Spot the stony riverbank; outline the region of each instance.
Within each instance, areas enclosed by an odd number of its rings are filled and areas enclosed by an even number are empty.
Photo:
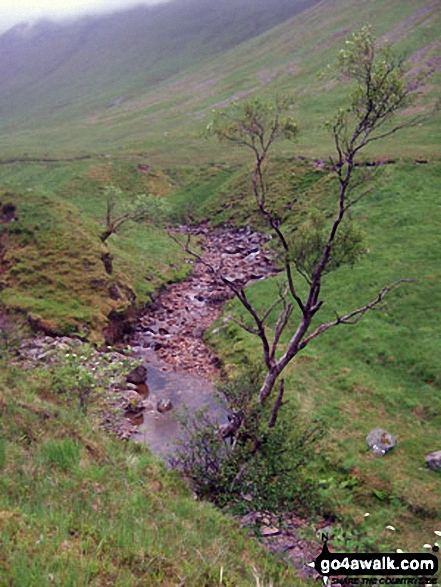
[[[163,456],[169,439],[178,432],[173,414],[184,403],[194,410],[203,405],[216,409],[211,403],[213,391],[212,381],[220,376],[220,362],[204,344],[204,331],[220,316],[224,302],[232,297],[232,291],[215,277],[210,267],[222,268],[222,276],[242,285],[275,274],[273,261],[265,246],[269,239],[247,227],[239,229],[201,225],[196,227],[180,227],[177,232],[184,240],[189,234],[193,248],[197,247],[201,259],[189,259],[193,264],[193,271],[185,281],[170,285],[157,295],[152,304],[141,313],[131,345],[123,354],[115,349],[99,352],[80,340],[63,337],[37,337],[22,344],[17,357],[24,368],[31,368],[37,364],[55,368],[59,362],[70,364],[91,373],[102,391],[96,411],[103,426],[123,439],[130,438],[148,444],[156,454]],[[308,565],[320,552],[320,543],[303,538],[311,524],[292,513],[274,514],[269,512],[251,511],[239,521],[254,536],[258,535],[268,550],[290,561],[297,569],[301,577],[317,577],[317,573]],[[134,383],[127,374],[142,363],[143,382]],[[172,398],[172,409],[161,412],[158,407],[160,402],[167,402]]]
[[[140,365],[140,360],[131,356],[129,351],[123,352],[114,348],[99,351],[91,345],[76,338],[66,337],[54,337],[41,335],[22,340],[12,356],[11,363],[25,370],[44,368],[51,377],[53,385],[58,389],[60,394],[69,394],[73,401],[77,400],[85,414],[94,415],[103,427],[108,431],[123,439],[129,438],[136,429],[129,417],[133,406],[138,404],[142,397],[138,392],[139,386],[129,381],[128,375]]]
[[[204,331],[216,321],[221,313],[222,305],[233,296],[232,291],[214,275],[210,267],[222,270],[222,275],[234,283],[243,285],[273,275],[275,271],[271,256],[265,247],[269,237],[256,232],[249,227],[236,229],[225,227],[210,228],[206,223],[198,226],[182,226],[175,231],[184,243],[186,235],[191,237],[191,246],[200,252],[200,260],[189,257],[189,262],[194,263],[192,274],[183,282],[172,284],[163,290],[149,307],[141,314],[133,344],[140,349],[145,348],[153,349],[159,357],[178,369],[213,379],[219,375],[220,360],[212,354],[205,344],[203,339]]]

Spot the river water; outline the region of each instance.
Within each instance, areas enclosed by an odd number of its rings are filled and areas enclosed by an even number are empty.
[[[182,433],[176,417],[177,413],[185,407],[192,413],[201,408],[206,408],[209,415],[221,424],[227,421],[227,414],[215,401],[214,381],[220,378],[220,363],[203,342],[203,331],[220,317],[223,303],[233,296],[228,287],[218,282],[206,264],[222,269],[223,276],[243,285],[275,274],[271,257],[263,251],[266,238],[247,227],[237,230],[221,228],[213,229],[203,226],[188,229],[198,242],[205,263],[195,262],[190,276],[183,282],[168,286],[140,318],[136,333],[132,342],[133,351],[142,359],[147,371],[148,392],[143,401],[144,409],[138,416],[139,422],[132,436],[133,440],[147,444],[155,455],[164,458],[173,451],[174,443]],[[320,545],[309,543],[301,537],[300,528],[305,528],[307,524],[293,513],[280,513],[272,515],[267,512],[250,511],[242,520],[242,525],[258,525],[262,533],[262,541],[267,549],[285,557],[297,568],[300,577],[319,577],[307,564],[319,554]],[[159,400],[170,400],[173,406],[172,410],[160,413],[157,408]],[[280,528],[280,515],[284,521]],[[182,232],[187,232],[187,227],[183,227]]]
[[[222,275],[237,283],[245,284],[274,274],[271,258],[264,251],[264,245],[268,238],[247,227],[237,229],[213,228],[203,225],[196,227],[180,227],[179,233],[190,234],[202,252],[202,261],[194,262],[192,272],[185,281],[173,284],[163,290],[152,305],[141,315],[133,343],[133,349],[143,361],[148,373],[147,378],[149,394],[142,403],[145,407],[142,414],[137,414],[141,422],[132,437],[136,441],[146,443],[156,455],[163,457],[173,449],[173,442],[179,435],[179,426],[175,414],[186,406],[191,414],[201,408],[207,408],[209,415],[224,423],[227,414],[215,403],[213,381],[220,378],[219,361],[206,346],[203,339],[204,332],[221,314],[223,303],[232,297],[232,292],[222,281],[216,278],[209,266],[222,269]],[[170,400],[173,406],[172,410],[160,413],[157,408],[159,400]]]
[[[156,352],[151,349],[143,351],[144,365],[147,369],[147,384],[150,392],[143,403],[142,422],[138,426],[131,438],[136,441],[147,444],[154,454],[164,458],[173,451],[174,443],[179,437],[180,427],[176,417],[178,412],[188,409],[190,413],[194,413],[197,409],[205,408],[211,416],[221,424],[226,421],[226,414],[214,400],[215,388],[209,380],[182,370],[176,370],[169,364],[157,357]],[[157,405],[160,400],[170,400],[173,406],[172,410],[161,413],[157,410]]]

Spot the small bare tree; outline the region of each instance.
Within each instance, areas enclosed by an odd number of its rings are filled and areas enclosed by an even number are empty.
[[[339,75],[346,81],[355,82],[348,107],[340,109],[334,119],[326,123],[334,140],[336,153],[328,162],[337,184],[336,209],[330,222],[318,215],[291,236],[285,232],[281,219],[272,210],[268,203],[267,164],[269,150],[277,139],[296,137],[297,127],[287,114],[291,103],[287,100],[280,100],[273,104],[256,99],[242,103],[238,102],[228,109],[217,111],[208,128],[209,133],[220,139],[248,148],[254,154],[254,166],[251,183],[257,209],[269,225],[279,245],[286,283],[280,288],[278,298],[261,314],[252,304],[243,286],[231,281],[222,274],[221,268],[210,266],[214,276],[232,290],[250,318],[248,322],[234,319],[242,328],[260,338],[266,373],[258,395],[259,404],[266,405],[269,401],[271,415],[268,424],[270,428],[274,426],[283,401],[284,381],[280,376],[289,363],[318,336],[335,326],[355,324],[368,312],[380,307],[385,297],[401,283],[409,280],[401,279],[382,288],[375,298],[335,319],[317,325],[315,318],[324,304],[322,285],[325,274],[344,264],[353,263],[363,251],[358,235],[347,221],[352,207],[370,192],[361,185],[367,178],[356,171],[357,159],[362,150],[373,142],[389,136],[401,129],[416,124],[416,119],[395,118],[396,114],[409,104],[411,91],[406,82],[402,62],[395,57],[389,46],[378,47],[369,28],[365,27],[353,35],[339,55]],[[307,283],[306,294],[301,294],[295,280],[296,273]],[[267,324],[269,316],[278,306],[279,310],[275,325],[272,329]],[[188,240],[185,248],[189,253],[203,261],[190,247]],[[282,346],[282,334],[290,333],[289,341]]]
[[[104,191],[104,195],[106,202],[106,211],[105,226],[100,235],[101,242],[105,242],[111,235],[116,233],[128,222],[158,221],[166,216],[167,211],[163,200],[152,195],[137,195],[133,201],[129,202],[124,201],[123,192],[119,187],[112,185],[107,185]]]

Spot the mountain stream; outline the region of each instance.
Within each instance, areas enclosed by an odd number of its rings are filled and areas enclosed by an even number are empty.
[[[204,331],[220,316],[223,303],[233,296],[228,287],[215,277],[209,266],[222,269],[223,276],[235,282],[244,284],[275,274],[270,257],[262,248],[268,238],[247,227],[238,229],[210,228],[204,224],[196,227],[181,226],[176,232],[192,237],[192,246],[197,245],[200,255],[200,260],[192,259],[193,269],[187,280],[167,286],[142,314],[132,343],[134,352],[142,358],[147,371],[148,392],[145,396],[142,412],[131,418],[133,423],[138,423],[132,436],[134,440],[148,444],[153,452],[163,457],[173,449],[173,442],[179,435],[179,427],[175,413],[185,407],[192,413],[201,408],[207,408],[210,415],[217,417],[220,422],[226,420],[226,415],[214,400],[214,382],[220,375],[220,362],[206,346],[203,339]]]
[[[193,269],[187,280],[167,286],[142,314],[132,343],[133,351],[143,359],[147,372],[147,387],[142,412],[136,414],[137,424],[131,438],[136,441],[146,443],[154,453],[163,458],[173,450],[173,444],[181,432],[175,414],[186,406],[191,413],[203,407],[221,423],[226,422],[226,414],[214,400],[214,381],[220,377],[220,362],[203,342],[204,331],[220,317],[223,303],[233,296],[231,290],[215,277],[209,267],[221,268],[223,277],[243,285],[276,274],[269,252],[264,251],[267,238],[248,227],[236,229],[222,227],[212,228],[205,224],[194,227],[182,226],[177,232],[192,236],[192,248],[196,244],[200,253],[199,260],[192,259]],[[242,526],[258,527],[263,545],[270,551],[288,560],[297,568],[299,577],[319,577],[309,564],[320,553],[320,544],[305,540],[301,533],[309,524],[292,512],[276,514],[260,511],[251,511],[240,520]],[[325,520],[320,527],[327,525]]]

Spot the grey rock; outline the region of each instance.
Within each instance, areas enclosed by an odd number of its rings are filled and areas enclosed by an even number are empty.
[[[258,256],[260,255],[260,251],[254,251],[256,252],[252,252],[245,257],[244,260],[244,261],[249,262],[255,261]]]
[[[41,353],[36,356],[37,360],[43,360],[50,357],[54,355],[56,351],[54,349],[50,349]]]
[[[127,390],[123,392],[124,396],[123,407],[127,412],[135,413],[143,409],[142,402],[142,397],[136,392],[131,390]]]
[[[373,453],[378,455],[383,456],[389,451],[397,445],[397,439],[384,429],[376,428],[371,431],[366,437],[366,441],[370,449]]]
[[[440,451],[436,451],[426,455],[425,460],[429,468],[435,471],[441,471],[441,449]]]
[[[159,400],[157,404],[157,408],[158,412],[163,413],[167,411],[170,411],[173,407],[171,400],[167,399],[161,399],[163,400]]]
[[[274,526],[264,526],[260,528],[260,532],[262,536],[266,537],[273,536],[281,534],[281,530],[278,528]]]
[[[63,342],[60,342],[56,344],[56,346],[58,350],[66,352],[70,350],[70,346],[67,344]]]

